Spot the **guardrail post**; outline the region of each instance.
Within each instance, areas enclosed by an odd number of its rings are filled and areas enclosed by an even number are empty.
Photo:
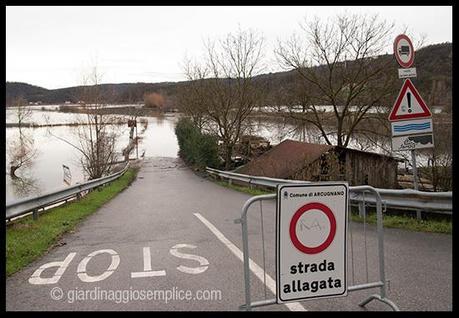
[[[38,209],[34,209],[32,214],[33,218],[33,220],[37,220],[39,215]]]
[[[362,201],[358,203],[359,215],[360,218],[363,218],[364,214],[364,204]]]
[[[416,212],[416,216],[417,220],[422,220],[422,213],[420,209],[417,209]]]

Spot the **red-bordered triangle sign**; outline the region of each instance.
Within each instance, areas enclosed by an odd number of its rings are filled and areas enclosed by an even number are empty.
[[[432,116],[431,112],[417,90],[409,79],[406,79],[401,89],[394,105],[389,116],[389,121],[394,121],[411,119],[418,118],[427,118]]]

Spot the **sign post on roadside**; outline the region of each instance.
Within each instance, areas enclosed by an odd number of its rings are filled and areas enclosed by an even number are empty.
[[[396,60],[403,69],[399,69],[399,78],[405,79],[401,89],[388,118],[391,123],[392,139],[392,151],[411,151],[413,171],[413,181],[415,190],[418,190],[418,181],[415,150],[418,149],[434,147],[433,132],[432,115],[428,107],[409,78],[410,77],[417,77],[416,68],[410,68],[414,62],[414,48],[410,39],[404,34],[400,34],[395,38],[393,47]],[[421,218],[420,212],[418,209],[416,217]]]
[[[344,182],[322,182],[302,185],[296,184],[278,186],[278,196],[276,219],[276,278],[277,282],[276,299],[277,303],[310,299],[347,296],[347,259],[346,255],[347,247],[347,228],[349,193],[348,183]]]

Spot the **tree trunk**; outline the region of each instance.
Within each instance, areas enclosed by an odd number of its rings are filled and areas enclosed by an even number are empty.
[[[227,145],[226,147],[225,145],[225,170],[229,170],[231,166],[231,162],[232,150],[233,150],[231,146]]]
[[[20,166],[18,165],[12,165],[10,168],[10,176],[14,179],[19,178],[15,173],[18,168],[20,168]]]

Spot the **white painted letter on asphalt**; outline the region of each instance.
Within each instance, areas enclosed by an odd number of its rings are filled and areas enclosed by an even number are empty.
[[[200,263],[201,266],[197,267],[189,267],[180,265],[176,268],[180,271],[191,274],[198,274],[202,273],[207,270],[209,263],[207,259],[203,257],[191,254],[182,253],[177,251],[177,249],[184,248],[188,248],[195,249],[196,247],[197,246],[186,244],[177,244],[171,248],[170,253],[174,256],[181,258],[187,259],[194,260]]]
[[[80,262],[77,269],[78,276],[82,282],[94,282],[101,281],[109,277],[117,268],[120,262],[120,258],[117,252],[111,249],[107,249],[103,250],[98,250],[91,253]],[[99,254],[104,254],[102,253],[106,253],[111,255],[111,264],[105,272],[100,275],[96,276],[91,276],[86,273],[86,268],[89,261],[95,256]]]
[[[144,247],[143,249],[144,267],[144,271],[142,272],[132,272],[131,274],[131,278],[146,277],[165,276],[167,271],[163,270],[155,271],[152,270],[151,261],[151,254],[150,247]]]
[[[32,275],[29,279],[29,283],[34,285],[49,284],[54,284],[58,282],[73,259],[77,253],[70,253],[65,259],[64,261],[58,262],[60,261],[46,263],[39,267]],[[41,278],[40,276],[44,270],[53,267],[59,267],[52,278]]]

